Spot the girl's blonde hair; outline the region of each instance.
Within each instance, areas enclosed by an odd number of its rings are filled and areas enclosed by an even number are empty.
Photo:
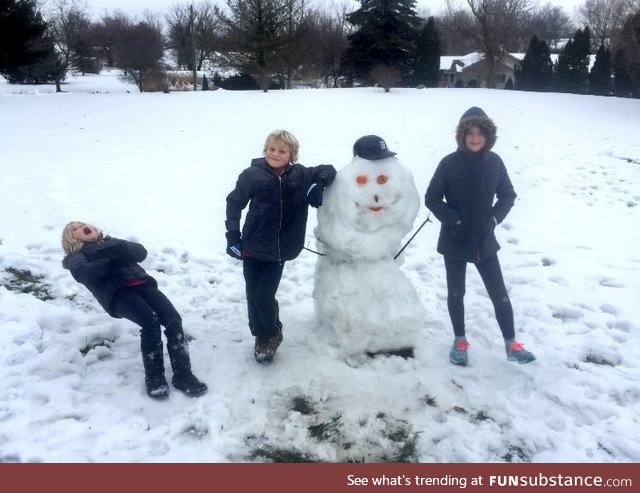
[[[72,225],[81,221],[70,221],[64,228],[62,234],[62,247],[64,251],[67,255],[74,253],[80,250],[85,243],[72,237],[73,235]],[[103,233],[98,227],[94,228],[97,230],[99,239],[103,239]]]
[[[288,149],[290,153],[290,158],[291,162],[296,162],[298,158],[299,148],[299,142],[295,136],[286,130],[276,130],[269,134],[264,145],[263,154],[266,155],[267,148],[272,144],[279,144]]]

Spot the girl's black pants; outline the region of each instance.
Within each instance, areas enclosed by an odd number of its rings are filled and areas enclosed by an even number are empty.
[[[494,308],[497,321],[502,334],[505,339],[515,338],[513,309],[505,285],[498,257],[495,255],[484,261],[474,264],[479,272]],[[467,262],[444,256],[448,293],[447,302],[448,308],[455,336],[465,336],[465,317],[464,302]]]

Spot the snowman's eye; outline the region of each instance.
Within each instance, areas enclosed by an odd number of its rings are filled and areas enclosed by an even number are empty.
[[[359,185],[363,185],[367,183],[368,181],[368,177],[365,175],[359,175],[356,177],[356,181]]]
[[[388,180],[388,176],[384,175],[379,175],[377,178],[377,183],[381,185],[386,183]]]

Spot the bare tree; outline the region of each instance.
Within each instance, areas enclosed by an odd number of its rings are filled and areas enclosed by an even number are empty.
[[[292,87],[292,81],[296,72],[303,64],[308,48],[308,35],[312,27],[311,14],[306,0],[283,0],[283,15],[284,19],[283,30],[283,43],[281,53],[281,67],[280,71],[281,86],[288,89]]]
[[[116,10],[113,14],[105,14],[94,26],[94,35],[96,47],[100,50],[100,54],[107,67],[113,67],[117,65],[117,61],[114,55],[115,46],[122,37],[125,31],[131,26],[132,22],[124,12]]]
[[[477,49],[477,44],[473,36],[470,34],[465,35],[464,33],[474,33],[474,20],[471,14],[465,10],[457,9],[459,10],[448,10],[440,20],[439,26],[441,31],[442,39],[442,53],[448,55],[465,55]]]
[[[325,10],[323,15],[322,28],[322,35],[320,43],[323,63],[327,69],[327,73],[325,76],[325,85],[330,86],[337,87],[343,74],[343,62],[344,54],[349,44],[348,37],[353,32],[353,27],[347,20],[347,15],[350,11],[350,7],[346,1],[332,5],[330,10]]]
[[[191,70],[201,70],[205,61],[213,59],[216,51],[220,48],[220,41],[222,34],[221,10],[207,1],[197,4],[175,5],[165,17],[168,28],[168,34],[169,46],[174,52],[178,66]]]
[[[62,58],[61,63],[68,69],[75,69],[83,74],[100,70],[96,63],[94,46],[93,25],[89,18],[86,0],[53,0],[50,6],[52,10],[49,21],[51,35],[56,47]]]
[[[371,71],[371,76],[378,85],[384,89],[384,92],[390,92],[391,87],[401,78],[401,72],[397,68],[388,66],[383,64],[375,66]]]
[[[470,11],[475,21],[470,30],[465,32],[465,28],[461,27],[461,34],[472,37],[476,42],[479,48],[484,54],[487,67],[486,86],[490,88],[495,88],[497,84],[497,68],[506,51],[517,37],[517,30],[526,13],[533,8],[532,0],[465,0],[466,5]],[[459,10],[457,0],[447,0],[447,9],[452,14]]]
[[[561,40],[570,38],[576,29],[573,25],[569,16],[561,6],[554,6],[550,2],[527,14],[523,19],[520,36],[528,42],[535,35],[538,40],[546,42],[552,52],[560,49],[559,44]]]
[[[592,34],[592,48],[596,49],[601,45],[608,47],[615,46],[620,36],[623,24],[627,15],[631,12],[632,4],[629,0],[585,0],[584,4],[577,8],[578,18],[581,23],[590,27]]]
[[[145,89],[145,84],[154,77],[162,73],[163,69],[161,60],[163,56],[164,40],[158,25],[144,21],[128,27],[124,30],[122,37],[116,45],[116,57],[120,67],[124,70],[123,79],[135,84],[142,93]]]
[[[626,19],[622,31],[620,47],[623,52],[624,60],[627,71],[634,85],[634,92],[636,97],[640,97],[640,9],[633,15],[629,15]]]

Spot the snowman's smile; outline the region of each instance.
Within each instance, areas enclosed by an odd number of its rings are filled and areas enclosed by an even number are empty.
[[[369,206],[368,208],[372,211],[377,212],[383,209],[383,207],[381,206]]]

